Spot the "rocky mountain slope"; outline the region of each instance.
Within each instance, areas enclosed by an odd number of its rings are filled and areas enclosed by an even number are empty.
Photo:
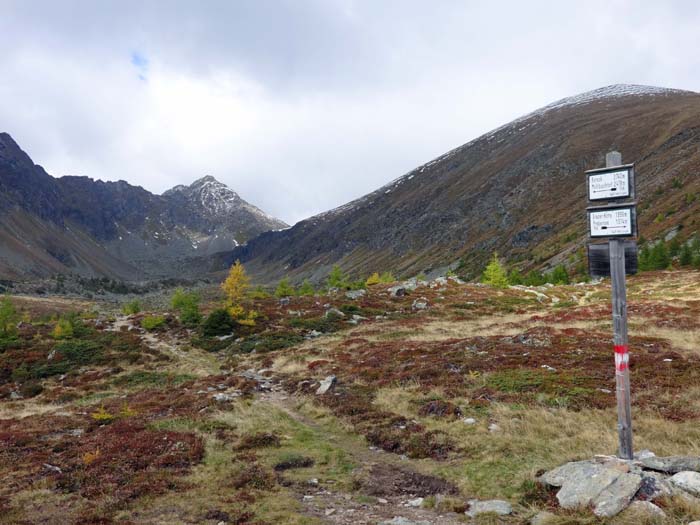
[[[281,232],[268,232],[216,260],[221,269],[238,257],[261,278],[273,280],[284,274],[322,279],[333,263],[340,263],[346,270],[357,275],[387,268],[402,276],[459,265],[466,275],[475,275],[494,250],[525,268],[580,258],[587,235],[585,216],[586,196],[584,170],[604,166],[604,154],[612,149],[622,152],[624,162],[637,162],[640,233],[653,239],[681,228],[684,236],[697,229],[700,203],[700,93],[646,86],[614,85],[557,101],[482,136],[419,167],[370,194],[337,209],[315,216]]]
[[[123,181],[107,182],[78,176],[52,177],[40,166],[35,165],[8,134],[0,133],[0,242],[0,277],[12,279],[44,276],[57,273],[105,276],[127,280],[176,276],[188,268],[188,259],[230,249],[264,231],[287,227],[283,222],[273,218],[243,200],[234,192],[210,176],[198,180],[189,186],[178,186],[159,196]]]

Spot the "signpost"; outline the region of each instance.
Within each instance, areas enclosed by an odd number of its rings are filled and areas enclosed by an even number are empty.
[[[590,208],[588,211],[590,234],[591,238],[612,237],[628,237],[636,235],[636,210],[634,205],[620,206]]]
[[[588,179],[588,197],[590,201],[595,201],[626,198],[634,198],[634,164],[621,166],[611,167],[594,170],[590,170],[586,172]]]
[[[606,205],[587,207],[590,238],[608,238],[610,272],[612,284],[612,308],[614,339],[616,390],[618,418],[619,456],[623,459],[633,460],[629,366],[626,290],[625,238],[632,238],[637,235],[636,220],[636,202],[628,202],[620,205],[619,200],[634,198],[635,192],[634,165],[622,165],[621,153],[611,152],[606,155],[606,168],[602,169],[587,171],[589,202],[608,201]]]

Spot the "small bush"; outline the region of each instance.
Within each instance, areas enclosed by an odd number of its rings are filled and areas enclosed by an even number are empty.
[[[171,307],[180,313],[180,321],[186,326],[197,326],[201,321],[202,317],[199,310],[199,295],[193,292],[187,292],[181,288],[177,288],[171,300]]]
[[[365,283],[367,286],[371,286],[376,285],[380,283],[380,277],[378,272],[375,272],[369,276],[366,280]]]
[[[183,309],[180,314],[180,320],[184,326],[189,327],[194,327],[201,324],[202,316],[199,310],[198,306],[189,308]]]
[[[315,295],[315,290],[313,286],[309,280],[305,279],[297,291],[298,295],[303,296],[311,296]]]
[[[381,284],[387,284],[392,283],[396,281],[396,279],[392,272],[384,272],[379,276],[379,280]]]
[[[508,286],[508,279],[505,268],[503,266],[499,261],[497,253],[494,253],[493,257],[485,269],[481,279],[482,283],[490,285],[497,288],[504,288]]]
[[[145,316],[141,321],[141,327],[148,331],[153,331],[162,328],[165,324],[165,318],[160,315]]]
[[[125,315],[132,315],[136,314],[140,312],[142,307],[140,301],[134,300],[123,305],[122,310]]]
[[[100,408],[91,414],[92,419],[99,423],[111,423],[116,417],[104,408],[103,404]]]
[[[508,275],[508,281],[510,285],[520,285],[524,284],[525,279],[521,273],[517,268],[513,268]]]
[[[215,336],[228,335],[233,332],[235,325],[234,319],[227,309],[220,308],[211,312],[206,318],[202,324],[202,335],[210,337]]]
[[[551,272],[546,275],[547,282],[553,284],[557,285],[570,284],[570,279],[568,273],[566,269],[563,265],[557,265]]]
[[[335,264],[332,269],[327,278],[327,284],[328,288],[345,289],[348,285],[348,280],[346,275],[344,274],[339,265]]]
[[[288,297],[295,295],[295,291],[293,286],[289,282],[288,278],[284,278],[279,282],[275,292],[275,296],[279,298]]]
[[[66,319],[59,319],[52,332],[52,337],[55,339],[68,339],[72,337],[74,333],[73,329],[73,325]]]

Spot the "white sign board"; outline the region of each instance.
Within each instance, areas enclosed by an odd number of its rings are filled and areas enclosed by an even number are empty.
[[[633,223],[635,219],[632,206],[631,207],[619,208],[600,210],[591,210],[589,213],[590,233],[591,237],[633,236],[635,228]]]
[[[630,197],[630,169],[620,169],[622,170],[611,171],[595,174],[591,173],[588,177],[589,193],[589,200],[603,200]]]

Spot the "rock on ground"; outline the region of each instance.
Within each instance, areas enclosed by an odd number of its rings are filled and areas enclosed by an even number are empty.
[[[320,382],[320,385],[316,391],[316,395],[322,395],[334,389],[337,382],[337,379],[335,375],[330,375]]]
[[[487,500],[485,501],[471,500],[469,509],[464,513],[471,517],[475,517],[480,514],[489,513],[494,513],[500,515],[508,515],[512,513],[512,507],[508,502],[500,500]]]
[[[628,509],[630,512],[640,516],[645,516],[651,518],[662,518],[666,516],[666,514],[661,508],[654,504],[649,501],[634,501],[629,505]]]
[[[345,313],[336,308],[330,307],[325,313],[324,317],[328,318],[329,316],[333,316],[343,318],[345,317]]]
[[[641,486],[642,478],[640,475],[631,473],[623,473],[610,485],[601,492],[595,499],[594,513],[600,517],[612,517],[618,514],[628,506]]]
[[[700,473],[693,471],[684,471],[676,474],[669,479],[670,483],[696,497],[700,496]]]
[[[685,471],[693,471],[700,472],[700,458],[696,457],[681,456],[659,457],[652,456],[640,458],[641,462],[644,467],[649,469],[667,473],[674,474]]]
[[[621,475],[621,472],[606,468],[602,465],[594,463],[580,465],[578,470],[574,472],[566,479],[557,495],[557,499],[561,507],[565,509],[572,509],[591,505],[597,497]]]
[[[424,310],[428,308],[428,303],[426,299],[424,298],[420,298],[413,301],[412,305],[412,309],[415,310]]]
[[[638,495],[648,500],[653,500],[659,497],[666,496],[672,496],[674,493],[674,489],[669,482],[666,476],[657,472],[643,472],[642,483]]]
[[[598,517],[611,518],[632,505],[638,510],[645,508],[649,512],[659,508],[650,503],[657,498],[665,496],[678,496],[695,501],[700,497],[700,473],[694,469],[700,468],[700,458],[683,456],[657,457],[650,451],[642,451],[631,461],[623,460],[613,456],[597,456],[593,459],[568,463],[547,472],[540,477],[539,481],[548,486],[560,488],[556,496],[560,506],[565,509],[592,507],[594,512]],[[687,470],[677,471],[685,466]]]
[[[401,297],[405,296],[407,291],[405,287],[401,285],[396,285],[398,286],[389,287],[388,292],[391,297]]]
[[[358,290],[354,290],[346,292],[345,296],[349,299],[354,300],[358,299],[366,295],[366,290],[362,289]]]

